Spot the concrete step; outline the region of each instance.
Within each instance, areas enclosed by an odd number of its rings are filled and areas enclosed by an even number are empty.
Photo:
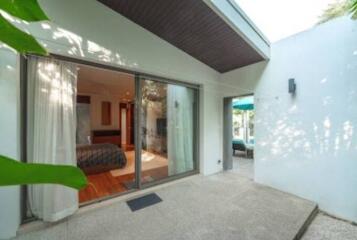
[[[296,235],[294,239],[294,240],[298,240],[302,239],[302,238],[309,227],[317,216],[319,212],[318,206],[316,204],[316,206],[312,212],[311,211],[310,216],[306,219],[304,223],[299,230]]]

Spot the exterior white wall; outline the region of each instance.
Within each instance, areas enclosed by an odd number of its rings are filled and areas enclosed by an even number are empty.
[[[1,106],[0,121],[0,154],[11,157],[15,159],[19,159],[19,151],[20,153],[19,144],[19,107],[18,103],[19,99],[19,76],[17,66],[18,59],[16,55],[8,49],[0,48],[0,102]],[[9,187],[0,187],[0,239],[11,237],[16,230],[20,220],[20,188],[17,186],[13,186]]]
[[[200,171],[204,174],[210,174],[222,170],[222,165],[217,163],[218,159],[222,159],[221,137],[220,133],[221,129],[222,104],[218,85],[219,73],[166,42],[112,10],[94,0],[41,0],[40,4],[51,19],[51,23],[43,23],[27,24],[14,19],[14,24],[31,33],[47,47],[50,52],[85,60],[102,63],[126,69],[201,85],[200,98],[200,125],[201,129],[200,138]],[[9,70],[18,68],[17,57],[14,53],[4,54],[1,49],[0,62],[0,97],[1,101],[0,130],[1,134],[0,143],[0,153],[19,158],[19,126],[18,121],[20,117],[19,106],[19,82],[16,70]],[[19,223],[19,213],[20,205],[18,187],[0,188],[0,239],[14,235]]]
[[[357,222],[357,78],[357,21],[352,21],[346,16],[319,26],[313,29],[272,44],[270,63],[260,63],[230,72],[222,76],[222,82],[227,85],[224,89],[229,94],[251,91],[255,93],[256,104],[255,169],[255,181],[280,189],[317,202],[320,208],[334,215]],[[288,78],[295,78],[297,83],[297,92],[295,98],[288,93]]]

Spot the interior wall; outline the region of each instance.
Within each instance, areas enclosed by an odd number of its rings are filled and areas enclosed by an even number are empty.
[[[90,96],[91,100],[90,106],[91,126],[91,130],[118,130],[122,127],[119,126],[119,119],[120,115],[119,110],[120,99],[117,98],[119,97],[108,95],[107,95],[85,94],[87,95],[85,96]],[[102,102],[106,101],[104,102],[110,102],[111,104],[111,124],[109,125],[103,125],[102,122],[102,112],[101,114],[102,108]]]
[[[260,63],[230,72],[222,75],[222,81],[228,94],[253,91],[255,95],[256,110],[255,114],[255,181],[274,187],[317,202],[321,209],[340,217],[357,222],[357,163],[356,159],[357,153],[357,104],[357,21],[352,21],[347,17],[343,17],[272,44],[270,63]],[[297,91],[295,97],[288,93],[288,78],[295,78],[297,85]]]
[[[18,60],[17,56],[10,51],[1,46],[0,47],[0,103],[1,107],[0,122],[0,154],[19,160],[20,157],[19,117],[20,113],[19,108],[19,95],[20,90],[19,87]],[[20,188],[17,186],[12,186],[10,187],[0,187],[0,239],[6,239],[11,237],[17,229],[20,221]]]
[[[98,68],[84,67],[83,65],[79,65],[80,70],[78,76],[77,93],[78,95],[89,96],[91,100],[90,105],[90,120],[91,130],[117,130],[121,129],[120,122],[120,103],[126,103],[134,100],[135,92],[135,82],[134,75],[111,71]],[[111,120],[109,125],[102,125],[102,102],[111,102]]]
[[[119,114],[120,114],[121,122],[121,127],[120,125],[121,131],[121,142],[122,144],[126,144],[127,142],[126,136],[127,134],[126,129],[127,131],[127,121],[126,123],[127,115],[126,117],[127,110],[123,108]]]

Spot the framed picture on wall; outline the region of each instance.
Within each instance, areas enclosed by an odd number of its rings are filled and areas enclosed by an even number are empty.
[[[102,104],[101,108],[102,118],[102,125],[111,125],[111,102],[107,101],[103,101]]]

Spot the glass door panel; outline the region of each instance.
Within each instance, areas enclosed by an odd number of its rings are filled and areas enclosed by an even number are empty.
[[[167,178],[172,176],[189,172],[195,170],[194,154],[195,138],[194,130],[195,128],[196,94],[195,90],[187,87],[159,82],[147,79],[143,79],[141,83],[142,103],[140,115],[141,113],[141,178],[142,184],[148,183]]]

